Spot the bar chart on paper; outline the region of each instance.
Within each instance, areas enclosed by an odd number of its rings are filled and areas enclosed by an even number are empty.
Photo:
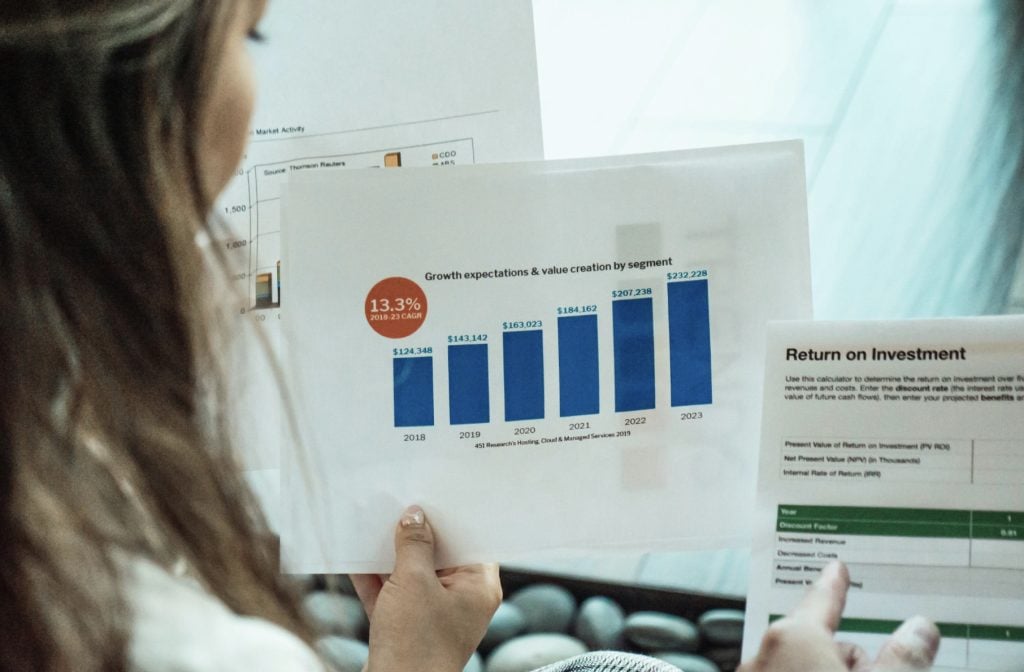
[[[389,528],[389,512],[415,500],[447,530],[466,533],[441,564],[515,558],[542,549],[702,548],[743,544],[749,535],[764,366],[763,340],[768,319],[796,319],[811,313],[801,148],[795,143],[661,155],[463,167],[298,173],[290,178],[284,203],[284,263],[289,295],[281,323],[285,366],[311,459],[289,457],[286,474],[294,533],[282,543],[315,567],[334,572],[319,557],[342,557],[351,544],[390,550],[391,539],[356,540],[371,525]],[[321,494],[298,484],[303,471],[324,476]],[[377,571],[387,565],[356,556],[346,571]],[[340,537],[336,520],[360,523]],[[700,516],[665,516],[667,511],[702,511]],[[523,536],[507,544],[510,529]]]
[[[664,274],[658,281],[623,289],[594,290],[589,302],[540,305],[530,314],[511,319],[436,326],[413,346],[391,347],[393,421],[396,428],[474,425],[536,421],[557,418],[586,420],[595,416],[639,414],[655,410],[709,405],[713,400],[711,329],[712,312],[709,303],[709,278],[706,270]],[[367,315],[372,324],[391,325],[424,318],[427,308],[425,293],[415,297],[416,289],[385,295],[374,289],[367,298]],[[666,366],[659,366],[657,352],[667,352]],[[437,412],[439,396],[447,410],[443,415]],[[641,414],[635,421],[647,422]]]

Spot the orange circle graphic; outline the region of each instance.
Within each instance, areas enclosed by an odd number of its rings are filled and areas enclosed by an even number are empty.
[[[416,332],[424,323],[427,312],[427,301],[425,293],[419,285],[410,279],[399,277],[389,277],[379,282],[371,288],[365,300],[364,307],[365,316],[369,325],[379,334],[388,338],[404,338]]]

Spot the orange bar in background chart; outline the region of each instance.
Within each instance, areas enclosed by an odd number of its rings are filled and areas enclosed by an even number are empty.
[[[273,307],[272,288],[272,273],[257,274],[255,283],[256,295],[255,307],[260,308]]]
[[[384,166],[387,168],[401,167],[401,152],[391,152],[384,155]]]

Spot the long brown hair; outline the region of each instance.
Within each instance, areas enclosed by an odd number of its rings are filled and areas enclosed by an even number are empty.
[[[124,670],[129,613],[119,587],[120,558],[147,557],[168,567],[184,561],[197,579],[238,613],[263,616],[300,634],[306,633],[295,600],[279,578],[263,520],[229,450],[217,356],[228,330],[218,327],[215,280],[226,273],[216,245],[199,244],[224,237],[207,218],[211,203],[203,192],[196,140],[217,44],[240,0],[22,0],[0,4],[0,633],[0,670]]]

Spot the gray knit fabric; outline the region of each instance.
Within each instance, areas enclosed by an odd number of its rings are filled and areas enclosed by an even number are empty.
[[[540,668],[533,672],[679,672],[678,668],[662,661],[641,655],[609,651],[600,651],[587,653],[576,657]]]

